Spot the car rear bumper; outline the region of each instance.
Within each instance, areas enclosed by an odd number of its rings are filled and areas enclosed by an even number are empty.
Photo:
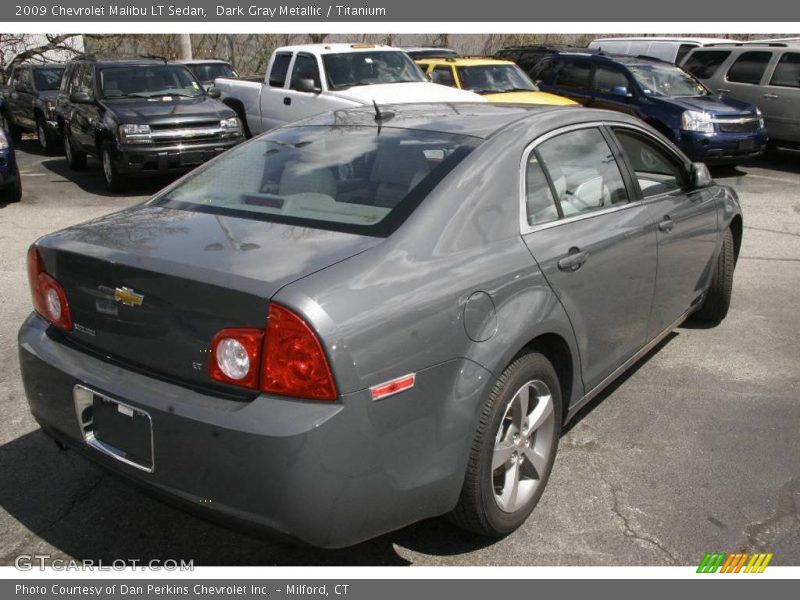
[[[219,520],[244,524],[252,530],[274,532],[320,547],[344,547],[452,509],[460,492],[479,405],[486,385],[493,381],[488,372],[469,360],[455,360],[418,372],[416,388],[373,403],[368,389],[344,395],[336,402],[309,402],[261,394],[249,402],[222,399],[106,363],[62,342],[42,318],[31,314],[19,331],[19,353],[23,382],[32,414],[50,435],[107,468],[181,504]],[[78,384],[148,413],[152,424],[153,471],[148,472],[106,455],[86,443],[77,416],[73,392]]]
[[[134,175],[163,174],[189,170],[213,158],[243,141],[243,136],[234,137],[207,142],[161,145],[150,145],[136,144],[118,145],[115,149],[114,157],[118,171],[122,174],[130,176]]]
[[[768,138],[765,128],[751,133],[724,133],[706,134],[695,132],[681,131],[681,148],[691,160],[709,163],[733,162],[759,156],[766,150]]]

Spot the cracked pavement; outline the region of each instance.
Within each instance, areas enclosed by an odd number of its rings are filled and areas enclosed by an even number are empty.
[[[96,161],[84,173],[68,173],[63,158],[41,156],[32,140],[25,140],[19,150],[25,192],[23,203],[0,208],[0,350],[6,358],[0,366],[0,390],[4,411],[0,429],[0,564],[12,564],[16,555],[49,553],[55,558],[103,559],[193,559],[197,565],[353,564],[360,565],[697,565],[706,551],[773,551],[773,565],[800,565],[800,365],[797,348],[800,327],[800,153],[785,153],[738,168],[714,170],[717,180],[737,188],[745,213],[744,243],[735,277],[732,309],[726,321],[715,329],[688,325],[677,330],[585,410],[563,435],[552,478],[537,509],[521,529],[501,541],[484,540],[457,530],[442,519],[426,521],[343,551],[318,551],[252,538],[195,518],[151,498],[70,452],[59,451],[39,430],[27,410],[17,362],[16,329],[31,309],[25,271],[25,251],[39,235],[128,206],[156,191],[164,181],[147,181],[130,195],[107,195]]]

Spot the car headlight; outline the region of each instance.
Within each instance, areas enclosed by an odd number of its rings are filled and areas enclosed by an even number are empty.
[[[758,108],[756,108],[756,114],[758,118],[759,128],[763,129],[765,126],[765,121],[763,117],[762,111]]]
[[[6,133],[2,126],[0,126],[0,150],[7,150],[10,146]]]
[[[692,131],[704,133],[714,133],[714,127],[711,115],[708,112],[688,110],[683,112],[681,118],[681,129],[687,131]]]
[[[220,127],[226,135],[237,135],[241,134],[241,125],[240,120],[236,117],[229,117],[231,118],[222,119],[220,122]]]
[[[148,143],[152,141],[151,134],[151,130],[149,125],[135,124],[121,124],[118,129],[120,142],[124,144]]]

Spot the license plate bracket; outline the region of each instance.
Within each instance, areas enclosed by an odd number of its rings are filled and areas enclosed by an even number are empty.
[[[76,385],[74,389],[75,407],[79,425],[85,441],[89,446],[130,466],[149,472],[154,471],[152,419],[146,411],[81,385]]]
[[[738,146],[740,150],[755,150],[755,140],[752,138],[747,138],[740,141],[739,142]]]

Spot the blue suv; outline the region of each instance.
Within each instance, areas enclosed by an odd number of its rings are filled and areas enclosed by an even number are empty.
[[[741,160],[762,154],[766,148],[768,138],[761,112],[751,104],[714,95],[700,82],[678,67],[658,59],[620,55],[562,52],[544,58],[531,72],[531,76],[540,89],[568,97],[586,106],[609,109],[635,115],[652,126],[681,148],[690,159],[715,164],[734,164]]]

